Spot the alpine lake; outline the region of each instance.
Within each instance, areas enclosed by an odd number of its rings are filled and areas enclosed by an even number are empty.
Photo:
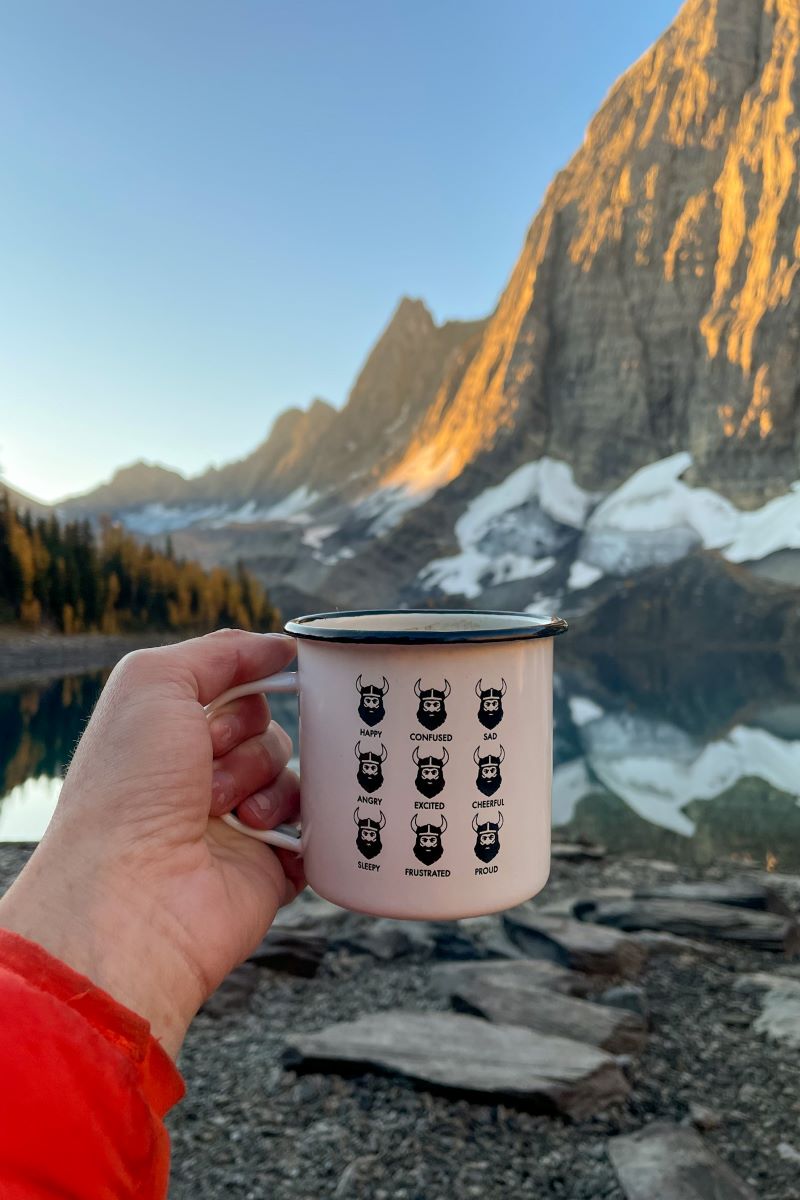
[[[800,667],[796,658],[776,650],[757,648],[726,652],[623,655],[612,649],[585,658],[572,658],[557,646],[554,706],[553,826],[559,840],[599,843],[612,852],[703,866],[725,859],[772,870],[800,871]],[[70,756],[109,672],[96,672],[0,687],[0,841],[33,842],[42,836],[53,811]],[[294,697],[272,697],[272,713],[297,740],[297,717]]]

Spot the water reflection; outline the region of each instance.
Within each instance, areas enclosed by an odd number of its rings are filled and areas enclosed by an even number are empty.
[[[102,672],[67,677],[43,684],[31,684],[0,691],[0,798],[0,840],[35,840],[43,831],[52,812],[62,776],[106,677]]]
[[[553,823],[566,836],[598,840],[616,850],[701,863],[732,855],[762,865],[768,858],[789,871],[800,867],[800,665],[792,656],[770,654],[627,657],[606,653],[576,662],[562,655],[555,696]],[[54,808],[62,774],[103,684],[103,675],[93,674],[0,691],[0,840],[31,840],[41,835]],[[295,698],[279,695],[272,700],[273,715],[296,737]]]
[[[557,681],[553,821],[570,836],[602,841],[613,848],[707,864],[722,855],[794,869],[800,866],[800,721],[800,673],[796,657],[760,652],[739,654],[603,656],[566,667]]]

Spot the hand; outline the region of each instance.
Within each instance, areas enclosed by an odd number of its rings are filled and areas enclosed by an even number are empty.
[[[273,721],[263,696],[247,697],[223,707],[209,723],[202,707],[230,687],[281,670],[295,654],[291,638],[226,630],[174,646],[133,652],[115,667],[73,757],[50,828],[17,881],[0,902],[0,925],[37,942],[147,1019],[167,1051],[176,1056],[192,1017],[226,974],[260,942],[279,908],[303,887],[302,864],[293,853],[273,850],[210,817],[237,807],[239,817],[255,827],[268,828],[297,818],[299,787],[297,777],[285,766],[292,752],[289,736]]]

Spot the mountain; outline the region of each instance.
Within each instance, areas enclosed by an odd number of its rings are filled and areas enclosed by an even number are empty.
[[[15,508],[21,511],[29,511],[35,516],[45,516],[50,510],[49,506],[16,489],[9,487],[0,477],[0,495],[5,494],[8,498],[9,503]]]
[[[105,511],[149,532],[158,532],[159,523],[177,528],[213,518],[250,521],[291,516],[295,509],[308,507],[314,496],[339,497],[346,503],[368,493],[398,461],[440,390],[446,392],[478,345],[485,321],[451,321],[437,327],[423,301],[403,298],[365,361],[341,412],[319,398],[306,410],[291,408],[278,417],[264,442],[248,457],[190,479],[160,467],[140,462],[117,472],[109,483],[63,503],[64,512],[94,515]]]
[[[486,322],[435,324],[421,301],[403,301],[364,365],[343,410],[286,414],[251,458],[187,482],[183,499],[136,505],[121,499],[115,511],[134,526],[181,529],[178,542],[210,561],[243,555],[292,607],[312,603],[438,603],[596,611],[620,586],[692,555],[726,564],[725,577],[759,576],[792,591],[800,581],[800,239],[799,0],[688,0],[664,35],[613,87],[576,154],[551,185],[495,311]]]

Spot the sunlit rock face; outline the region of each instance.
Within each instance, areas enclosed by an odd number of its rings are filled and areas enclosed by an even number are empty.
[[[403,300],[369,354],[341,411],[321,402],[280,416],[267,440],[245,459],[191,480],[146,468],[125,473],[71,507],[91,515],[110,510],[146,537],[173,530],[176,550],[210,563],[248,561],[286,611],[331,604],[364,605],[367,578],[370,604],[437,602],[580,612],[605,601],[621,579],[700,556],[703,563],[720,558],[777,585],[795,586],[800,576],[800,191],[797,63],[800,50],[800,0],[687,0],[670,29],[613,87],[573,158],[553,181],[494,314],[486,321],[436,323],[421,300]]]
[[[638,467],[679,450],[692,453],[697,478],[745,507],[762,503],[797,477],[798,286],[796,276],[800,259],[797,114],[800,7],[796,0],[689,0],[663,38],[619,80],[588,129],[584,144],[550,188],[512,276],[458,392],[447,405],[434,405],[392,480],[449,482],[487,448],[525,433],[528,458],[540,452],[571,463],[578,483],[590,490],[616,487]]]

